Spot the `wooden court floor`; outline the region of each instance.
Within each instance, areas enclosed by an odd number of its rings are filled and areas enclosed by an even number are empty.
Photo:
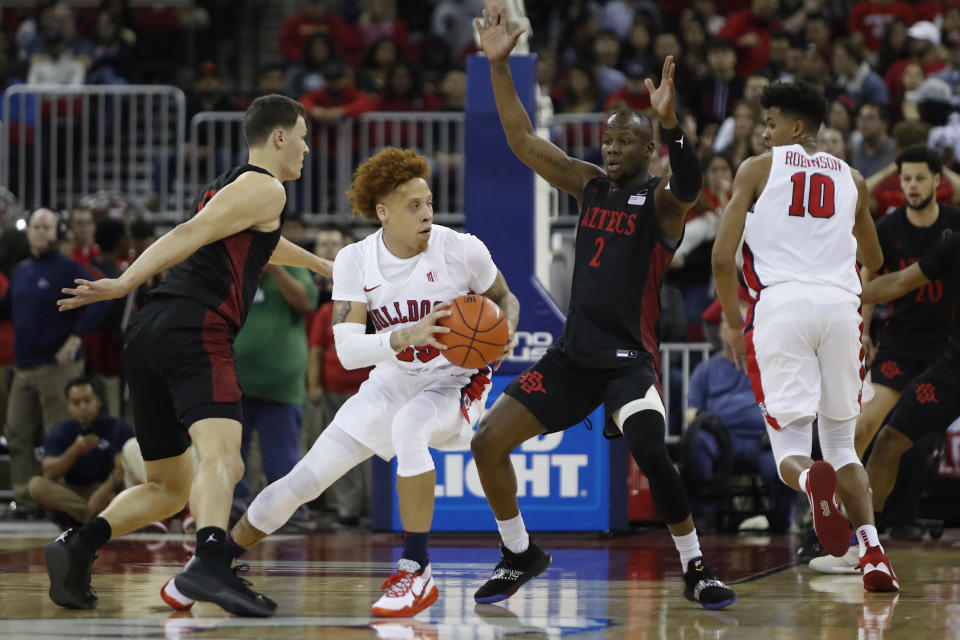
[[[475,605],[471,596],[498,560],[495,535],[435,535],[430,554],[441,597],[436,604],[413,620],[372,620],[368,610],[400,552],[397,535],[350,532],[277,535],[248,553],[253,585],[279,602],[278,616],[264,620],[236,618],[209,604],[198,604],[186,615],[176,614],[159,599],[159,588],[187,559],[184,535],[137,535],[108,544],[95,564],[93,584],[101,600],[96,611],[65,611],[49,601],[41,549],[58,532],[51,526],[0,525],[0,638],[42,639],[93,638],[254,638],[459,640],[511,638],[689,640],[753,639],[774,640],[960,640],[960,530],[949,530],[941,540],[916,543],[885,543],[903,588],[900,594],[865,594],[859,576],[825,576],[791,564],[794,541],[791,537],[704,536],[700,539],[708,561],[737,589],[740,600],[725,611],[706,612],[682,597],[679,562],[666,531],[653,529],[628,536],[536,535],[536,539],[555,556],[551,569],[502,605]]]

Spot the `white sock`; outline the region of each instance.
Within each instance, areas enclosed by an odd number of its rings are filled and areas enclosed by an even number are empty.
[[[807,485],[806,486],[807,477],[809,472],[809,468],[803,470],[799,475],[798,481],[800,489],[802,492],[806,493],[806,489]]]
[[[672,536],[676,547],[680,555],[680,559],[682,566],[682,571],[686,572],[689,561],[702,555],[696,530],[694,529],[691,533],[680,536]]]
[[[859,553],[861,557],[865,554],[866,548],[869,546],[876,546],[882,548],[880,544],[876,527],[873,525],[863,525],[856,530],[856,537],[859,543]]]
[[[513,518],[504,521],[496,520],[499,531],[505,547],[512,552],[517,554],[525,552],[529,545],[529,536],[526,530],[521,513]]]

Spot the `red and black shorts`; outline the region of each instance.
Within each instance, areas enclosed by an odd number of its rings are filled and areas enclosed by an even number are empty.
[[[241,421],[241,393],[232,346],[234,334],[224,317],[196,301],[181,297],[160,297],[152,300],[133,316],[124,338],[123,358],[125,375],[131,391],[136,433],[144,460],[156,460],[180,455],[190,447],[189,427],[199,420],[207,418],[226,418]]]
[[[900,393],[915,378],[930,366],[934,361],[936,357],[917,357],[917,354],[907,354],[901,349],[885,348],[882,341],[870,368],[871,376],[871,384],[878,384],[889,388]]]
[[[946,430],[953,421],[960,416],[960,355],[953,348],[949,348],[906,387],[891,413],[888,423],[916,443],[928,434]]]
[[[615,411],[629,402],[644,397],[651,386],[658,383],[657,377],[652,358],[648,355],[629,366],[606,369],[588,369],[579,366],[555,346],[550,348],[540,360],[511,382],[503,392],[516,399],[528,409],[549,432],[558,432],[579,424],[602,403],[609,421]]]

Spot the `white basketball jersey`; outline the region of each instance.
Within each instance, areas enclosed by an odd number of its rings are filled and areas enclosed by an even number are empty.
[[[482,293],[492,286],[498,271],[485,245],[473,235],[460,233],[440,225],[432,225],[428,248],[420,254],[403,261],[387,254],[381,229],[359,242],[344,247],[337,255],[334,268],[332,299],[364,303],[378,333],[392,331],[415,323],[430,312],[434,305],[471,292]],[[409,347],[392,358],[381,361],[377,366],[395,367],[410,372],[438,371],[443,369],[455,374],[474,371],[452,365],[437,349],[430,347]],[[407,274],[396,281],[387,280],[381,268],[381,256],[387,256],[394,268],[399,267]]]
[[[857,242],[853,235],[858,193],[849,165],[832,155],[822,152],[809,155],[801,145],[776,146],[771,150],[772,162],[767,182],[752,211],[746,216],[743,249],[744,264],[743,269],[748,285],[756,292],[765,287],[786,282],[796,282],[836,286],[857,295],[861,294],[861,283],[856,267]]]

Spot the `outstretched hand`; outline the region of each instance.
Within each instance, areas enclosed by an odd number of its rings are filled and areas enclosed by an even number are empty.
[[[75,279],[76,288],[62,288],[61,292],[70,296],[58,300],[57,304],[60,311],[65,311],[74,309],[100,301],[119,298],[125,296],[128,292],[119,279],[111,278],[105,278],[94,281],[82,279]]]
[[[650,96],[651,108],[661,117],[661,122],[665,128],[670,129],[676,126],[674,108],[676,93],[674,82],[674,78],[676,66],[673,56],[667,56],[664,61],[659,88],[650,78],[645,79],[645,86]]]
[[[505,3],[501,0],[491,0],[487,5],[491,8],[483,10],[482,18],[474,19],[474,24],[478,32],[481,45],[486,56],[492,62],[498,62],[506,59],[514,48],[520,37],[526,30],[522,28],[516,28],[511,34],[508,30],[509,14]]]

